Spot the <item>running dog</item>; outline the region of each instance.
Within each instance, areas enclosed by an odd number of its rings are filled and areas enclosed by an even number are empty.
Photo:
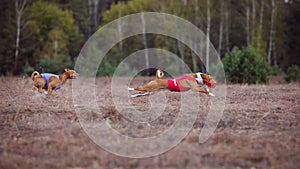
[[[52,94],[52,90],[57,90],[61,89],[62,85],[65,84],[68,79],[76,79],[76,78],[81,75],[79,74],[74,70],[71,70],[67,68],[66,68],[64,73],[59,75],[48,73],[44,73],[40,74],[38,71],[34,71],[31,76],[31,78],[34,82],[34,86],[37,88],[39,93],[42,93],[44,88],[46,91],[43,93],[51,95]]]
[[[209,96],[213,96],[215,95],[211,93],[207,87],[212,88],[216,87],[216,82],[210,75],[202,73],[196,73],[186,74],[177,78],[171,79],[161,79],[164,75],[163,71],[159,69],[156,72],[156,79],[152,81],[151,81],[142,87],[130,88],[127,89],[130,91],[139,91],[139,94],[133,95],[130,97],[135,97],[139,96],[148,95],[152,91],[160,89],[169,89],[170,91],[179,92],[183,92],[187,91],[191,89],[195,91],[203,93],[211,95]],[[199,87],[198,85],[203,85],[203,87]]]

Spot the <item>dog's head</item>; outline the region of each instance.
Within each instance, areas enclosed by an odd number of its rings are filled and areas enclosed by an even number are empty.
[[[199,84],[203,84],[208,86],[210,88],[215,88],[216,86],[216,82],[217,81],[213,80],[212,76],[211,76],[207,74],[202,73],[198,72],[200,73],[196,73],[195,76],[196,76],[195,78]]]
[[[81,75],[79,74],[74,70],[70,70],[72,69],[65,68],[65,72],[68,76],[70,79],[76,79]]]

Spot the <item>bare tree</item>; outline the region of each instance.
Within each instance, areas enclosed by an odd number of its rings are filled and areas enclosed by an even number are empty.
[[[263,23],[264,13],[264,9],[265,5],[264,0],[261,0],[260,13],[259,28],[260,31],[262,31],[263,27]]]
[[[245,10],[246,8],[246,40],[248,46],[250,43],[250,11],[249,0],[246,0],[246,4],[244,5],[246,5]]]
[[[147,46],[148,46],[147,44],[146,29],[146,24],[144,16],[144,13],[141,13],[142,28],[143,38],[143,42],[145,49],[145,61],[146,67],[149,68],[149,56]],[[148,75],[150,75],[150,73],[149,69],[148,68],[147,74]]]
[[[20,44],[21,28],[21,23],[22,17],[27,7],[27,0],[15,0],[15,4],[16,20],[16,39],[15,43],[16,47],[15,52],[15,70],[17,67],[18,60],[19,56]]]
[[[252,28],[251,33],[251,39],[255,36],[255,32],[256,28],[255,29],[256,25],[256,4],[255,0],[252,0],[252,26],[251,30]]]
[[[209,71],[209,58],[210,48],[208,47],[210,47],[209,43],[210,45],[210,31],[211,23],[210,8],[210,0],[207,0],[207,22],[206,37],[206,69],[208,73]]]
[[[184,32],[177,32],[177,45],[178,50],[180,57],[182,61],[180,65],[180,70],[182,75],[183,74],[187,71],[185,68],[185,64],[184,59],[185,61],[184,47],[183,42],[179,41],[178,39],[182,39],[182,41],[185,41],[185,36]]]
[[[273,52],[274,62],[274,66],[275,66],[279,65],[277,63],[277,57],[276,48],[276,44],[274,41],[273,46]],[[274,36],[276,33],[276,31],[274,31]]]
[[[196,53],[192,50],[191,49],[192,62],[193,68],[193,72],[196,72],[197,70],[197,55],[194,54]],[[193,43],[193,47],[196,52],[198,48],[198,44],[195,42],[197,42],[196,39]]]
[[[178,40],[179,38],[180,40],[180,32],[177,32],[177,47],[179,54],[183,62],[180,62],[183,63],[184,61],[184,51],[182,43]],[[184,66],[181,64],[180,67],[181,74],[182,73],[184,73],[184,69],[183,71]]]
[[[199,22],[198,12],[199,12],[198,0],[195,0],[195,6],[194,4],[195,8],[195,25],[198,26]],[[196,72],[197,70],[197,62],[195,53],[191,50],[192,61],[193,67],[193,71]],[[200,45],[198,44],[197,43],[197,36],[195,36],[195,39],[193,41],[193,47],[196,52],[197,50],[197,45]]]
[[[93,14],[92,9],[92,0],[88,0],[88,15],[89,23],[92,19],[92,12]],[[92,28],[91,25],[89,25],[88,30],[88,36],[91,36],[92,32]]]
[[[260,10],[259,19],[259,24],[257,33],[257,37],[262,38],[263,30],[263,26],[264,10],[265,5],[264,2],[265,4],[264,0],[261,0]],[[258,49],[260,49],[262,45],[262,43],[258,41],[256,42],[257,44]]]
[[[230,52],[230,48],[229,35],[230,31],[229,33],[229,4],[227,3],[230,3],[226,0],[225,2],[226,4],[224,10],[225,8],[225,28],[226,34],[225,32],[226,47],[226,51],[229,52]]]
[[[220,1],[220,6],[221,4],[220,11],[220,19],[219,34],[219,40],[218,49],[218,53],[221,54],[222,45],[223,37],[224,17],[223,18],[224,12],[224,1]]]
[[[98,10],[99,0],[93,0],[93,15],[94,29],[99,25],[98,18]]]
[[[120,38],[121,40],[123,35],[122,32],[122,23],[120,19],[119,18],[118,23],[118,30]],[[123,53],[123,46],[122,39],[119,43],[119,47],[120,53]],[[121,12],[120,7],[118,11],[119,17],[120,18],[121,16]]]
[[[99,19],[100,15],[99,8],[99,0],[88,0],[88,10],[89,20],[91,23],[89,30],[89,34],[90,36],[95,29],[96,29],[99,24]]]
[[[275,32],[275,28],[274,26],[275,20],[277,9],[277,5],[275,0],[272,0],[271,3],[272,9],[271,14],[271,18],[270,33],[269,40],[268,55],[268,62],[271,66],[271,57],[273,49],[274,48],[272,48],[274,44],[272,43],[274,43],[273,40]]]

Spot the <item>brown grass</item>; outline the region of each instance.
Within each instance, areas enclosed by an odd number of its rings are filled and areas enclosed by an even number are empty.
[[[71,82],[67,83],[61,90],[53,93],[53,97],[49,98],[37,92],[29,78],[1,77],[0,82],[0,168],[97,168],[187,168],[288,168],[300,168],[300,92],[299,84],[243,85],[228,85],[226,107],[222,118],[216,130],[209,140],[203,144],[197,143],[200,130],[204,124],[206,113],[199,114],[193,129],[187,137],[177,146],[164,154],[150,158],[140,159],[131,159],[117,156],[104,151],[89,139],[82,129],[75,113],[72,101]],[[135,128],[127,124],[114,107],[112,103],[110,91],[110,78],[97,78],[97,85],[104,83],[104,87],[97,89],[97,99],[98,105],[105,113],[104,117],[98,118],[110,118],[113,126],[121,132],[130,135]],[[175,121],[179,99],[178,94],[167,92],[168,104],[164,113],[159,120],[151,123],[155,128],[147,131],[154,135],[168,128]],[[147,97],[142,97],[132,100],[132,104],[150,106]],[[198,107],[206,111],[209,97],[203,96],[201,100],[203,104]],[[150,78],[138,78],[132,83],[142,84]],[[144,129],[146,126],[135,126],[139,129]]]

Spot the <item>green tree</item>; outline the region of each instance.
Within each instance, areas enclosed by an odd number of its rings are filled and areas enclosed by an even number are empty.
[[[78,55],[79,51],[85,40],[89,38],[93,32],[101,26],[122,16],[140,12],[162,12],[175,15],[188,20],[205,32],[208,24],[207,19],[207,0],[104,0],[88,0],[84,1],[80,0],[26,0],[28,2],[28,8],[22,12],[23,21],[19,25],[22,30],[19,39],[19,45],[15,42],[18,36],[17,31],[15,0],[11,1],[7,0],[0,0],[0,24],[1,28],[0,35],[0,74],[13,74],[12,66],[18,59],[18,73],[22,66],[30,66],[35,67],[45,55],[53,49],[46,49],[46,46],[54,46],[49,38],[54,36],[49,34],[55,32],[64,35],[58,45],[66,44],[66,49],[58,52],[61,58],[71,57],[71,60]],[[267,57],[268,48],[271,49],[269,53],[272,61],[272,65],[277,65],[287,70],[287,68],[293,64],[300,65],[298,57],[299,31],[299,24],[298,19],[300,15],[300,1],[296,0],[289,0],[287,4],[284,0],[274,0],[276,3],[276,15],[273,15],[273,28],[272,42],[270,42],[271,27],[272,21],[272,0],[243,0],[239,1],[233,0],[210,0],[210,40],[215,47],[217,47],[222,57],[235,46],[242,47],[248,45],[255,49],[258,54],[263,57]],[[145,44],[149,47],[157,47],[165,49],[177,54],[182,58],[195,70],[200,70],[201,61],[197,59],[194,53],[175,39],[161,36],[147,34],[146,36],[137,36],[123,41],[113,48],[111,53],[112,57],[107,58],[113,67],[125,56],[137,50],[144,48]],[[201,45],[194,43],[193,47],[200,49]],[[184,36],[185,32],[180,32],[177,36]]]
[[[107,60],[110,61],[111,65],[115,66],[126,56],[137,50],[148,48],[153,48],[157,47],[165,49],[170,51],[174,53],[178,53],[178,55],[182,57],[186,55],[189,56],[191,55],[191,52],[185,50],[185,47],[175,40],[171,38],[157,35],[148,34],[146,35],[138,35],[127,39],[123,41],[118,45],[111,50],[112,52],[107,55]],[[164,1],[154,0],[133,0],[126,3],[119,3],[111,6],[111,9],[105,12],[103,16],[103,24],[108,23],[122,16],[142,12],[164,12],[172,14],[176,14],[182,17],[187,18],[186,12],[186,8],[182,2],[178,0],[168,0]],[[143,23],[143,17],[141,17],[141,25],[143,29],[145,25]],[[148,58],[147,53],[145,53],[145,61],[147,62]],[[120,23],[120,25],[125,24],[129,24],[127,23]],[[177,46],[181,46],[180,49],[177,49]]]
[[[287,70],[287,72],[285,78],[287,82],[295,82],[300,81],[300,67],[296,65],[294,65],[290,66]]]
[[[64,58],[68,57],[67,38],[63,31],[57,27],[55,28],[54,28],[48,33],[48,37],[43,49],[41,52],[42,58],[57,58],[59,55],[64,57]]]
[[[32,18],[32,24],[35,29],[35,35],[38,41],[37,47],[35,51],[35,54],[38,59],[42,58],[44,54],[55,54],[55,50],[57,52],[62,52],[55,49],[55,45],[61,45],[57,48],[61,48],[62,46],[66,46],[63,53],[56,53],[62,55],[68,55],[67,49],[78,48],[79,52],[79,46],[74,46],[74,42],[76,42],[80,36],[77,32],[77,28],[75,24],[73,19],[72,12],[68,10],[64,10],[60,9],[57,5],[46,2],[41,1],[37,1],[31,6],[29,10]],[[51,42],[53,47],[49,49],[48,48]],[[53,52],[48,51],[52,50]]]
[[[87,0],[69,0],[69,2],[63,6],[72,12],[75,24],[78,26],[78,32],[84,36],[84,39],[88,39],[91,34],[91,21],[87,18],[89,18],[88,8],[89,8]]]
[[[260,56],[258,54],[253,48],[248,47],[241,50],[236,47],[229,53],[227,54],[226,55],[222,61],[223,63],[226,76],[226,78],[229,82],[234,83],[245,83],[252,84],[263,83],[267,83],[270,70],[270,68],[266,60]]]
[[[300,31],[299,33],[300,27],[299,19],[300,17],[300,1],[292,0],[290,0],[289,3],[286,3],[281,6],[283,6],[278,16],[280,20],[280,24],[277,25],[277,27],[276,38],[275,38],[277,45],[276,47],[278,64],[281,65],[286,71],[291,65],[296,65],[300,66],[300,61],[299,57],[300,49],[299,50],[300,42]],[[282,13],[286,13],[283,16]]]
[[[15,30],[14,27],[13,19],[14,4],[9,0],[2,0],[4,1],[0,1],[0,25],[1,29],[0,34],[0,66],[0,74],[7,74],[8,72],[12,73],[12,69],[14,52],[15,47],[14,46],[14,40],[15,34],[16,33],[11,30]]]

